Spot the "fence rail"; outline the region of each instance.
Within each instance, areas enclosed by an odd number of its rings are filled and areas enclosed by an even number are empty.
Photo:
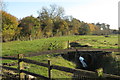
[[[35,64],[41,66],[48,67],[49,65],[45,63],[43,63],[36,61],[24,58],[23,59],[19,59],[22,61],[28,63]]]
[[[21,73],[25,73],[33,76],[42,78],[47,80],[48,78],[41,75],[30,72],[23,70],[21,70]],[[18,71],[18,69],[10,67],[4,66],[0,66],[1,67],[7,70],[11,70],[19,72]]]
[[[18,60],[18,58],[14,57],[0,57],[0,58],[5,59],[16,60]]]
[[[14,62],[10,63],[2,63],[2,65],[3,65],[6,66],[4,65],[9,66],[14,66],[18,64],[18,62]]]
[[[51,79],[51,70],[54,69],[62,71],[71,73],[76,74],[82,76],[94,78],[98,78],[98,74],[95,72],[85,70],[79,69],[74,69],[66,67],[55,65],[50,65],[50,60],[48,60],[48,65],[47,63],[43,63],[36,61],[24,58],[23,57],[22,55],[20,58],[20,54],[18,58],[12,57],[0,57],[0,58],[14,60],[18,60],[18,66],[19,68],[18,69],[5,66],[0,66],[1,67],[5,69],[16,71],[20,72],[19,73],[20,76],[22,72],[23,73],[28,74],[33,76],[38,77],[45,79]],[[27,71],[25,71],[23,67],[25,66],[21,66],[23,62],[30,63],[31,64],[35,64],[41,66],[48,67],[48,77],[47,77],[37,74]],[[120,76],[108,74],[103,74],[104,77],[107,77],[116,79],[120,80]]]

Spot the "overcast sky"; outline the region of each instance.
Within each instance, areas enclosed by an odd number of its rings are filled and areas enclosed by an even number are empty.
[[[44,6],[50,7],[48,6],[51,4],[55,4],[59,6],[62,6],[65,10],[66,15],[71,15],[76,18],[80,20],[81,21],[87,22],[90,23],[97,23],[97,22],[101,23],[105,23],[110,24],[110,28],[113,29],[118,29],[118,4],[119,0],[4,0],[4,1],[6,4],[6,11],[11,14],[15,16],[20,19],[21,18],[32,15],[36,17],[38,16],[37,11],[38,11]]]

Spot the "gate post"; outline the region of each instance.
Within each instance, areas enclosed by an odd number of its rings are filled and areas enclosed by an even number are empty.
[[[25,74],[20,71],[24,69],[24,66],[23,61],[20,60],[23,58],[23,54],[18,54],[18,70],[19,76],[19,80],[24,80],[25,76],[23,75]]]

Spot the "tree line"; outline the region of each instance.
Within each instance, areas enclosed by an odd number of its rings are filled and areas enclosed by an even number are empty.
[[[28,16],[21,19],[18,19],[14,16],[10,14],[5,11],[2,10],[1,12],[2,14],[2,36],[3,42],[17,40],[29,40],[38,39],[46,37],[46,38],[51,37],[58,36],[75,35],[89,35],[87,34],[96,35],[106,35],[110,34],[114,32],[115,33],[119,33],[116,31],[114,31],[109,28],[110,26],[109,24],[101,23],[103,24],[97,23],[87,23],[83,21],[81,21],[71,16],[67,16],[66,17],[64,8],[56,5],[49,5],[51,6],[48,8],[43,6],[41,10],[36,13],[38,13],[38,17]]]

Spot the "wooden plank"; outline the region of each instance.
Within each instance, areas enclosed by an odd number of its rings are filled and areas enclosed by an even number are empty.
[[[28,59],[24,59],[26,58],[20,60],[23,61],[27,63],[35,64],[41,66],[48,67],[49,65],[45,63],[43,63],[36,61]]]
[[[66,67],[59,66],[55,65],[51,65],[52,70],[53,69],[56,69],[62,71],[69,72],[70,73],[74,73],[75,74],[76,73],[82,75],[88,76],[97,77],[97,76],[96,72],[89,71],[78,69],[74,69]]]
[[[17,60],[19,58],[13,57],[0,57],[2,59],[8,59],[13,60]]]
[[[46,80],[50,79],[46,77],[41,75],[30,72],[23,70],[20,71],[22,72],[33,76],[42,78]]]
[[[2,63],[2,65],[13,66],[18,65],[18,62],[14,62],[10,63]]]
[[[18,69],[10,67],[4,66],[0,66],[1,67],[4,69],[9,70],[18,71]]]

